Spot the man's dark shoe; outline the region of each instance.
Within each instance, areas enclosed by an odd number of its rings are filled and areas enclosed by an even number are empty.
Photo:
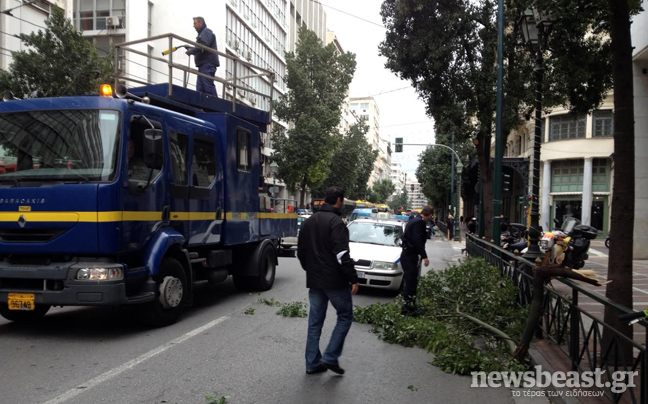
[[[333,372],[341,375],[345,373],[345,370],[342,368],[337,364],[330,364],[323,362],[320,363],[327,368],[327,369],[332,371]]]
[[[306,373],[310,375],[312,374],[316,374],[325,372],[327,371],[327,367],[323,364],[321,363],[313,369],[311,370],[306,370]]]

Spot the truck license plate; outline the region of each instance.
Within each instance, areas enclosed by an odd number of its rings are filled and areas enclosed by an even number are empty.
[[[364,279],[365,277],[365,273],[360,271],[357,271],[357,275],[359,279]]]
[[[9,310],[25,310],[29,311],[35,309],[34,294],[30,293],[8,293],[8,306]]]

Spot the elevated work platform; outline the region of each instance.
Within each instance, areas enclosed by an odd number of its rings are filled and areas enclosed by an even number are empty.
[[[162,84],[155,84],[151,85],[143,86],[128,89],[129,93],[139,97],[149,96],[151,104],[184,113],[191,114],[195,112],[222,112],[231,114],[241,118],[258,126],[261,132],[266,132],[268,124],[270,120],[270,113],[244,104],[236,104],[231,101],[223,99],[219,97],[207,95],[199,92],[176,85]]]

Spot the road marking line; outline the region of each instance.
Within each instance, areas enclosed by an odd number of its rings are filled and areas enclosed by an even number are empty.
[[[46,402],[45,404],[57,404],[65,402],[86,391],[98,385],[111,379],[145,361],[167,350],[172,347],[185,341],[228,319],[228,316],[223,316],[187,333],[180,337],[172,341],[158,347],[120,366],[102,374],[92,379],[87,382],[76,387]]]
[[[594,254],[592,255],[601,256],[608,256],[608,255],[604,253],[591,248],[588,251],[588,252]]]

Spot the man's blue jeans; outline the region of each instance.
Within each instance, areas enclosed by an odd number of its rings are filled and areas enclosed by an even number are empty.
[[[215,88],[214,81],[198,75],[196,85],[196,91],[210,95],[218,96]],[[211,76],[215,76],[216,68],[212,63],[206,63],[198,67],[198,71]]]
[[[333,365],[338,365],[338,360],[342,352],[345,338],[353,322],[353,312],[352,297],[350,289],[316,289],[312,288],[309,290],[310,310],[308,320],[308,331],[305,356],[306,360],[306,370],[313,370],[322,362]],[[337,322],[333,331],[328,345],[324,352],[323,356],[320,351],[319,343],[323,325],[325,321],[329,300],[337,312]]]

